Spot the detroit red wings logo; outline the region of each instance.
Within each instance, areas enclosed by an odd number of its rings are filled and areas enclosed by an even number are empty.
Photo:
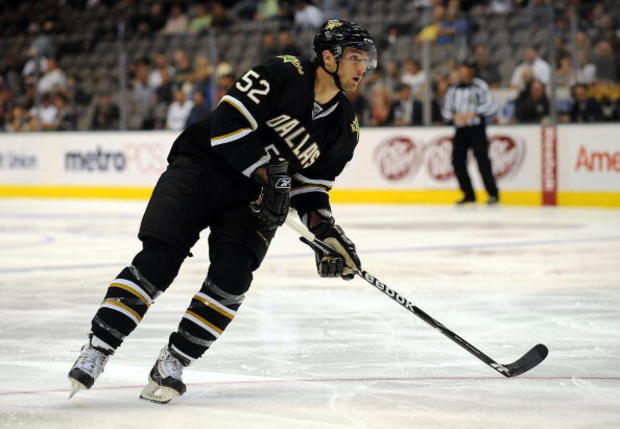
[[[426,165],[429,176],[437,181],[444,181],[452,179],[454,177],[454,173],[451,161],[452,145],[452,136],[442,136],[431,141],[427,148],[427,163]]]
[[[493,172],[497,179],[502,179],[514,174],[520,169],[524,159],[525,153],[525,142],[520,138],[502,134],[489,136],[489,156],[491,160]],[[426,150],[427,154],[427,161],[426,165],[429,176],[435,180],[441,182],[453,179],[455,177],[451,159],[452,149],[452,136],[440,136],[430,142]],[[470,153],[468,162],[474,162],[472,153]]]
[[[497,179],[501,179],[509,176],[517,172],[520,168],[523,162],[525,155],[526,145],[521,139],[506,135],[499,134],[490,136],[489,156],[491,160],[493,172]]]
[[[390,181],[397,181],[416,173],[421,165],[423,160],[423,146],[416,143],[408,137],[404,136],[396,136],[385,140],[375,149],[374,156],[381,174],[384,178]]]

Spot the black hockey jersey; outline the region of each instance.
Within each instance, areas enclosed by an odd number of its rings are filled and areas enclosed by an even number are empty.
[[[231,169],[249,177],[255,169],[277,156],[284,158],[289,162],[289,174],[294,178],[291,193],[291,204],[302,212],[311,209],[329,208],[328,193],[337,177],[351,158],[359,137],[359,125],[353,109],[345,95],[341,92],[325,105],[320,105],[314,101],[315,66],[311,62],[288,55],[282,55],[250,70],[240,77],[207,118],[184,131],[173,145],[171,156],[180,153],[195,157],[221,157],[230,165]]]

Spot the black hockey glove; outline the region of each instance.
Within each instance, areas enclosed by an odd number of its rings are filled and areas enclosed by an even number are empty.
[[[254,174],[255,179],[258,180],[262,187],[261,192],[257,200],[250,203],[250,208],[253,214],[259,218],[268,228],[276,228],[280,226],[285,222],[290,206],[290,200],[289,193],[291,186],[291,177],[287,174],[288,165],[287,161],[281,159],[265,165],[266,177],[266,183],[264,177],[261,178],[258,174]]]
[[[318,238],[335,250],[337,252],[327,252],[314,246],[311,246],[315,252],[315,256],[318,274],[322,277],[341,277],[345,280],[352,280],[355,274],[355,270],[361,268],[361,263],[357,254],[355,245],[345,234],[339,226],[334,224],[334,219],[331,218],[311,228],[311,232]]]

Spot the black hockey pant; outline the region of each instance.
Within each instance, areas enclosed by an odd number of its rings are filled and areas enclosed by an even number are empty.
[[[264,228],[248,208],[248,202],[255,198],[259,190],[250,180],[228,169],[216,160],[196,161],[180,155],[169,166],[158,181],[145,212],[138,235],[143,243],[143,249],[135,257],[130,266],[124,268],[110,285],[103,301],[92,322],[92,333],[113,349],[119,347],[124,338],[136,328],[157,296],[168,288],[176,276],[182,263],[205,228],[209,228],[209,256],[211,264],[201,289],[193,297],[176,331],[170,335],[171,349],[188,361],[199,358],[221,334],[234,317],[252,280],[252,272],[260,266],[275,231]]]
[[[498,191],[495,179],[493,175],[491,164],[488,154],[488,142],[484,125],[476,125],[478,126],[461,127],[457,128],[453,141],[452,163],[460,188],[466,199],[475,200],[475,194],[467,169],[467,157],[469,149],[472,148],[477,162],[479,171],[482,177],[484,185],[489,195],[494,197],[498,197]]]

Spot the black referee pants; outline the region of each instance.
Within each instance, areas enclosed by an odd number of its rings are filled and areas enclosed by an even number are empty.
[[[465,199],[471,200],[475,200],[475,194],[467,169],[467,157],[469,149],[471,148],[477,161],[479,171],[482,177],[484,185],[489,196],[498,198],[498,191],[495,179],[492,172],[491,163],[488,154],[488,141],[486,135],[486,130],[484,125],[475,125],[477,126],[460,127],[456,128],[456,132],[453,140],[452,163],[460,188],[464,195]]]

